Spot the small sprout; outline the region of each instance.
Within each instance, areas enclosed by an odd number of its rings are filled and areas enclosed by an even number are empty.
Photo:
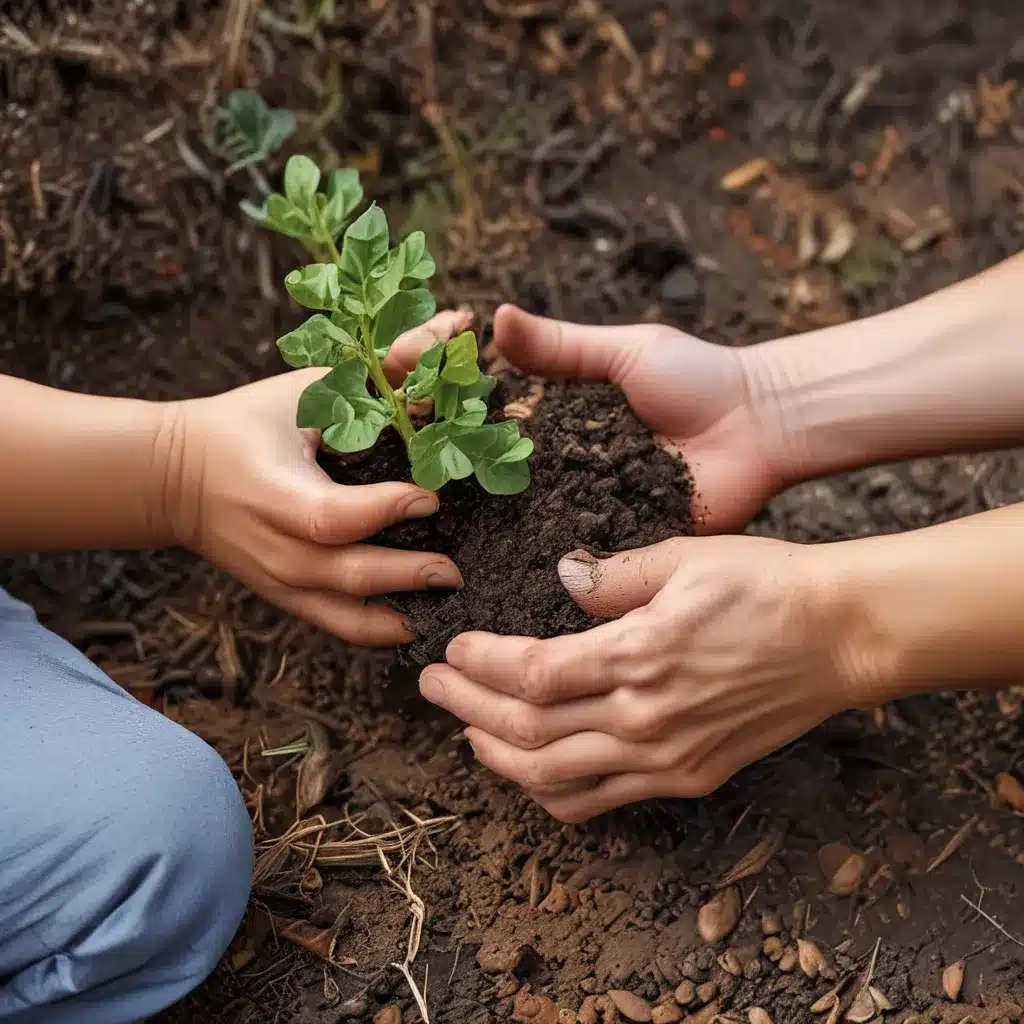
[[[518,494],[530,485],[528,459],[534,448],[532,440],[521,436],[518,421],[487,423],[489,398],[497,381],[479,370],[477,337],[470,331],[427,349],[398,389],[391,387],[382,365],[397,337],[426,323],[436,312],[436,302],[425,284],[436,271],[422,232],[414,232],[392,249],[386,216],[375,203],[344,230],[364,196],[356,171],[333,170],[322,193],[320,168],[305,156],[292,156],[285,169],[283,194],[271,194],[261,210],[247,211],[267,227],[299,240],[318,262],[294,270],[284,279],[287,292],[300,305],[315,312],[306,322],[277,341],[282,356],[291,367],[326,367],[330,371],[304,391],[298,403],[297,426],[320,429],[324,445],[343,454],[371,449],[386,426],[394,427],[404,440],[416,484],[437,491],[448,482],[473,476],[491,494]],[[409,404],[433,400],[433,421],[417,430],[409,416]]]
[[[216,109],[212,130],[206,138],[207,148],[230,164],[225,171],[226,176],[264,162],[279,150],[284,143],[296,130],[296,118],[290,110],[270,108],[259,94],[251,90],[240,89],[232,91],[225,105]]]

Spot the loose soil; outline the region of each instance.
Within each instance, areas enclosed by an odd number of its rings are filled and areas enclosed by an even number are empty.
[[[585,629],[597,624],[569,598],[558,577],[557,562],[565,553],[582,548],[595,556],[645,546],[692,532],[690,482],[685,467],[656,444],[649,430],[635,418],[618,390],[602,383],[548,384],[535,412],[522,423],[522,433],[535,441],[535,453],[530,460],[532,483],[524,494],[507,497],[489,496],[472,480],[446,485],[439,515],[390,529],[375,539],[378,543],[447,554],[460,566],[466,586],[455,593],[392,596],[391,603],[405,614],[417,640],[404,650],[403,662],[419,666],[443,660],[446,644],[458,633],[480,629],[498,633],[546,638]],[[357,466],[331,466],[333,478],[350,483],[409,478],[408,458],[394,435]],[[524,387],[515,379],[497,388],[491,404],[498,411]]]
[[[199,128],[212,100],[233,84],[251,85],[301,118],[295,149],[358,166],[395,223],[423,227],[440,258],[441,301],[473,305],[484,325],[500,301],[588,322],[666,321],[723,344],[741,345],[894,307],[988,266],[1021,248],[1024,115],[1014,82],[1024,73],[1024,8],[1002,2],[789,0],[423,3],[339,0],[333,21],[312,39],[287,31],[291,2],[94,3],[0,3],[0,370],[76,390],[164,399],[213,393],[281,370],[272,341],[300,319],[277,285],[297,257],[289,242],[256,233],[236,210],[246,181],[221,182]],[[407,981],[391,965],[406,957],[410,906],[374,859],[345,864],[268,856],[296,819],[297,761],[261,753],[315,731],[331,748],[315,780],[327,790],[313,814],[356,820],[364,831],[442,819],[420,843],[410,882],[426,908],[422,942],[412,970],[436,1024],[524,1020],[616,1020],[601,995],[624,991],[652,1006],[677,996],[692,1023],[763,1006],[777,1024],[808,1019],[808,1007],[832,985],[791,963],[797,937],[814,942],[839,977],[874,963],[874,984],[894,1006],[885,1020],[990,1024],[1022,1017],[1024,820],[1005,776],[1022,777],[1022,692],[932,696],[834,720],[700,800],[646,805],[566,828],[477,765],[450,719],[424,709],[389,652],[361,652],[282,615],[215,570],[180,552],[100,553],[5,562],[0,580],[141,699],[205,737],[229,763],[252,811],[263,855],[249,916],[215,976],[160,1023],[322,1024],[419,1019]],[[449,633],[480,621],[542,633],[587,625],[556,586],[555,559],[573,546],[628,547],[688,523],[671,501],[685,479],[648,446],[637,480],[622,480],[616,444],[651,445],[607,392],[550,384],[528,428],[538,438],[535,487],[522,498],[486,504],[476,490],[452,488],[422,544],[453,551],[479,598],[438,594],[405,606],[426,629],[410,660],[434,657]],[[749,531],[809,543],[916,528],[1022,499],[1024,456],[1017,451],[886,466],[800,486],[774,500]],[[732,873],[741,912],[735,929],[712,948],[697,935],[697,913]],[[461,502],[477,502],[503,557],[488,567],[455,527]],[[296,921],[336,938],[334,964],[289,939]],[[727,172],[767,157],[778,173],[731,192],[720,187]],[[838,229],[853,239],[839,262],[821,261],[800,225],[816,219],[817,249]],[[855,850],[861,885],[851,897],[829,892],[827,875]],[[961,993],[943,993],[942,972],[964,958]],[[617,994],[619,1007],[645,1020],[646,1007]],[[524,606],[548,611],[530,625],[514,619]],[[540,504],[561,500],[570,511],[544,516]],[[565,494],[566,463],[581,484]]]

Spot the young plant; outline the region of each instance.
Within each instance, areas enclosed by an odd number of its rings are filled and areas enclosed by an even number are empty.
[[[405,444],[415,483],[435,491],[451,480],[474,477],[491,494],[518,494],[530,485],[528,458],[534,448],[532,440],[520,436],[518,421],[487,423],[488,400],[497,380],[480,372],[476,334],[470,331],[428,349],[398,389],[390,386],[382,364],[396,338],[428,321],[436,311],[436,301],[425,284],[436,271],[422,232],[414,232],[392,248],[386,214],[374,203],[348,227],[339,246],[339,235],[363,197],[355,171],[335,171],[328,177],[327,192],[320,192],[321,172],[314,162],[303,156],[292,156],[285,168],[284,194],[271,195],[256,216],[268,227],[301,241],[318,262],[290,272],[284,283],[293,300],[316,313],[277,343],[284,359],[293,367],[327,367],[330,372],[307,388],[298,402],[297,425],[321,430],[323,443],[338,453],[351,453],[371,449],[386,426],[397,430]],[[417,429],[410,416],[409,404],[433,400],[433,421]]]
[[[296,129],[296,118],[290,110],[270,108],[259,94],[250,90],[238,89],[229,95],[226,105],[215,109],[212,129],[205,139],[208,148],[228,163],[224,175],[229,176],[247,167],[251,171],[279,150]],[[264,187],[264,192],[270,192],[269,187]]]

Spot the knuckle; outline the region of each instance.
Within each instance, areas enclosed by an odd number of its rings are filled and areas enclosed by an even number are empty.
[[[317,544],[327,544],[331,533],[331,520],[329,506],[326,500],[317,497],[309,503],[306,516],[306,532],[308,539]]]
[[[364,558],[351,556],[343,562],[338,575],[338,583],[342,591],[351,595],[361,597],[369,596],[373,591],[373,582],[371,569]]]
[[[529,748],[541,745],[542,741],[542,732],[539,720],[533,709],[525,706],[520,705],[512,708],[508,714],[507,723],[507,729],[510,736],[518,745]]]
[[[540,643],[534,643],[527,647],[523,655],[521,686],[523,696],[528,702],[542,704],[552,700],[554,683],[544,648]]]
[[[550,765],[543,758],[535,756],[524,759],[521,770],[520,783],[528,789],[542,789],[551,785],[555,782]]]

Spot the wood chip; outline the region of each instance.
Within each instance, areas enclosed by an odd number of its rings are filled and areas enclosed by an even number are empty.
[[[964,823],[951,838],[925,871],[929,873],[938,868],[957,852],[966,842],[978,820],[978,816],[974,816]]]
[[[760,873],[775,856],[781,851],[785,836],[780,832],[773,831],[767,835],[740,859],[718,884],[717,888],[723,888],[734,884],[746,878]]]
[[[964,980],[965,966],[962,960],[946,967],[942,975],[942,986],[947,997],[954,1002],[958,1001]]]
[[[701,908],[698,914],[698,931],[704,942],[714,945],[729,935],[737,926],[742,910],[742,904],[739,891],[736,887],[729,887],[721,892]]]

